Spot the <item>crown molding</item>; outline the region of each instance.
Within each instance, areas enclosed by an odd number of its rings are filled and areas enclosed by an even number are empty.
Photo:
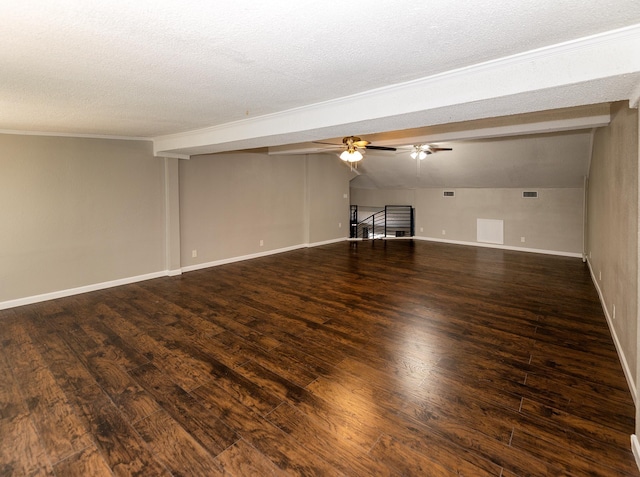
[[[97,139],[120,140],[143,141],[151,141],[154,139],[150,137],[118,136],[114,135],[83,134],[79,133],[50,132],[46,131],[34,131],[14,130],[0,129],[0,134],[15,135],[27,135],[38,136],[57,137],[80,138]]]

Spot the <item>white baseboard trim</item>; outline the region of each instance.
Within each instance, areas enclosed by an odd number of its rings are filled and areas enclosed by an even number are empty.
[[[70,296],[104,289],[133,283],[166,276],[171,272],[167,271],[161,271],[152,273],[131,277],[104,282],[58,291],[32,296],[0,302],[0,310],[17,307]]]
[[[428,241],[459,245],[463,245],[488,248],[492,248],[515,251],[535,253],[550,255],[561,256],[576,258],[583,258],[583,254],[579,253],[538,249],[495,244],[476,242],[471,242],[436,238],[432,237],[427,237],[415,236],[414,239]]]
[[[32,296],[0,302],[0,310],[12,308],[36,303],[70,296],[104,289],[167,276],[171,277],[178,276],[185,272],[261,257],[299,249],[320,246],[345,241],[346,237],[307,244],[303,244],[247,255],[236,257],[184,267],[180,269],[167,270],[131,277],[104,282],[68,289]]]
[[[300,244],[282,248],[269,250],[261,252],[240,256],[232,257],[224,259],[187,266],[182,268],[182,272],[188,272],[213,267],[241,261],[249,260],[253,259],[277,254],[301,249],[315,247],[340,242],[345,241],[347,238],[338,238],[320,242]]]
[[[614,344],[624,372],[634,403],[637,405],[637,389],[635,384],[635,380],[632,374],[618,337],[606,304],[604,297],[594,273],[590,260],[587,258],[587,262],[591,277],[598,294]]]
[[[640,470],[640,443],[636,434],[632,434],[631,437],[631,448],[637,465]]]
[[[192,265],[173,270],[168,270],[110,281],[28,297],[0,302],[0,310],[74,295],[108,288],[166,276],[178,276],[185,272],[193,271],[251,259],[263,257],[295,250],[321,246],[349,240],[361,240],[343,237],[318,242],[301,244],[267,251]],[[582,254],[573,254],[562,252],[549,251],[471,242],[466,242],[425,237],[390,237],[386,240],[405,240],[414,238],[420,240],[430,241],[454,244],[506,249],[575,257],[582,257]]]
[[[236,262],[248,260],[295,250],[308,247],[305,243],[298,245],[265,251],[241,256],[237,256],[188,266],[182,267],[182,272],[189,272],[207,268],[214,267]]]
[[[346,237],[342,237],[340,238],[332,239],[324,241],[306,244],[306,247],[310,248],[320,246],[336,243],[341,242],[348,240],[348,238]]]

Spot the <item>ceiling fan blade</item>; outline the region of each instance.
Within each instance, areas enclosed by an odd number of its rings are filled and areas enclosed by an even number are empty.
[[[344,148],[348,150],[350,148],[367,149],[385,151],[395,151],[398,149],[394,147],[383,146],[379,146],[373,145],[368,141],[355,136],[348,136],[343,138],[343,145],[321,141],[311,141],[315,144],[320,144],[332,146],[340,149]]]
[[[390,151],[396,151],[397,149],[398,148],[383,146],[368,145],[364,147],[367,149],[375,150]]]
[[[432,152],[445,151],[451,151],[454,149],[450,148],[432,147],[430,148]]]

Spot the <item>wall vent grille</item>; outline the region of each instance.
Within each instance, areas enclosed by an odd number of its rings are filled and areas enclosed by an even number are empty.
[[[522,193],[522,197],[525,198],[538,198],[538,192],[536,191],[523,191]]]
[[[445,191],[447,190],[443,191],[443,197],[454,197],[455,195],[455,191]]]

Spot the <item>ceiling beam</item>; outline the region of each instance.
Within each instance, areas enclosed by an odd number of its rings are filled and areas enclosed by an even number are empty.
[[[496,138],[500,137],[521,136],[534,134],[591,129],[608,125],[610,121],[610,115],[608,111],[599,114],[579,117],[535,122],[516,122],[512,124],[490,127],[470,127],[448,131],[426,132],[422,134],[410,134],[404,135],[395,133],[393,139],[383,140],[372,140],[377,146],[403,146],[419,144]],[[299,143],[295,144],[270,147],[268,153],[273,155],[284,154],[304,154],[326,152],[327,146],[311,143]]]
[[[153,138],[155,156],[171,154],[191,155],[304,142],[322,138],[411,128],[462,121],[629,99],[640,81],[640,24],[551,46],[408,82],[368,91],[362,93],[272,114],[183,133]]]

